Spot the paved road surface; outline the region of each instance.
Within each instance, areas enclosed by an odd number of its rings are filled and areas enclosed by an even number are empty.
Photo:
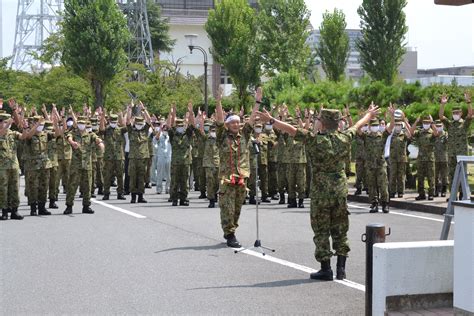
[[[276,248],[276,252],[263,256],[251,250],[236,254],[223,243],[219,220],[219,209],[207,209],[207,202],[197,199],[197,194],[192,194],[190,207],[171,208],[166,196],[153,194],[154,188],[147,191],[148,204],[131,204],[127,201],[112,200],[93,204],[96,215],[82,215],[79,199],[71,216],[62,215],[65,195],[60,195],[60,210],[53,210],[54,215],[46,217],[27,217],[22,221],[0,222],[0,315],[31,314],[223,314],[229,315],[259,314],[360,315],[364,314],[365,244],[359,241],[367,223],[383,223],[392,228],[392,235],[387,237],[387,241],[438,240],[442,224],[441,216],[392,209],[390,214],[369,214],[367,205],[352,203],[349,235],[352,249],[347,264],[348,282],[317,282],[309,280],[309,272],[319,268],[313,257],[314,248],[309,220],[309,208],[292,210],[274,203],[261,206],[261,240],[264,245]],[[244,245],[253,245],[255,238],[255,211],[253,206],[244,206],[237,236]],[[22,197],[21,213],[27,216],[29,212]]]

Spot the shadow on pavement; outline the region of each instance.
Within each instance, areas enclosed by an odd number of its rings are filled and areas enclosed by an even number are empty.
[[[298,285],[303,284],[323,282],[324,281],[316,281],[312,280],[305,278],[307,279],[299,279],[283,280],[270,282],[258,283],[250,285],[233,285],[227,286],[207,287],[193,288],[187,290],[206,290],[210,289],[241,288],[265,288],[282,287]]]
[[[160,253],[174,251],[179,251],[192,250],[199,251],[212,250],[228,248],[225,243],[217,243],[219,244],[202,246],[197,246],[191,247],[193,246],[185,247],[179,247],[166,249],[154,252],[155,254]]]

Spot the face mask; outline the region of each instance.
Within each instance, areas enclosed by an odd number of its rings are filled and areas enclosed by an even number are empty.
[[[88,132],[92,132],[92,126],[91,128],[87,128],[86,131]]]
[[[99,128],[99,126],[97,125],[93,125],[92,128],[93,131],[97,131]]]
[[[84,129],[85,131],[86,125],[84,124],[78,124],[77,126],[79,130],[83,131]]]
[[[384,124],[383,126],[380,126],[379,130],[381,131],[379,132],[384,132],[386,128],[386,127]]]
[[[262,128],[255,128],[254,131],[259,134],[260,133],[262,132]]]
[[[373,133],[377,133],[379,130],[379,126],[370,126],[370,131]]]
[[[443,127],[437,127],[437,131],[439,132],[443,132]]]
[[[209,134],[211,138],[216,138],[216,132],[210,132]]]
[[[199,129],[200,128],[200,124],[198,124],[200,123],[196,124],[196,128]]]
[[[368,126],[363,126],[361,130],[363,131],[361,132],[367,132],[368,130]]]
[[[161,128],[159,127],[155,127],[155,131],[156,133],[160,132]]]
[[[115,129],[117,127],[117,123],[110,123],[110,125],[109,123],[110,127]]]
[[[67,127],[71,127],[73,125],[73,121],[72,120],[68,120],[66,123]]]
[[[204,126],[204,131],[207,132],[209,131],[210,127],[208,126]]]
[[[177,127],[176,131],[177,129],[177,133],[182,134],[184,133],[184,127]]]
[[[423,128],[424,130],[428,130],[430,128],[430,124],[423,124]]]
[[[395,133],[400,133],[402,130],[402,126],[395,126],[394,129]]]
[[[273,128],[272,124],[267,124],[266,126],[265,124],[265,129],[268,130],[268,131],[273,129]]]
[[[42,132],[44,128],[44,125],[39,125],[36,129],[37,132]]]
[[[167,131],[163,131],[162,135],[167,136],[168,136],[168,132]]]
[[[135,128],[138,130],[142,130],[143,129],[145,125],[143,124],[135,124]]]
[[[459,121],[461,117],[459,114],[455,114],[457,115],[453,115],[453,120],[455,121]]]

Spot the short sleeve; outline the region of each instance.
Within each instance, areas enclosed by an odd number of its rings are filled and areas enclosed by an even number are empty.
[[[350,138],[351,141],[356,135],[357,133],[357,128],[354,126],[351,127],[342,132],[345,135]],[[388,132],[384,132],[384,135],[385,139],[389,136]]]

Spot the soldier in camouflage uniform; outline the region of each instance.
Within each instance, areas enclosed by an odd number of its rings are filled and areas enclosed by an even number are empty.
[[[264,133],[266,137],[267,143],[267,149],[268,155],[267,153],[268,165],[268,193],[272,200],[278,200],[277,193],[278,195],[278,145],[277,136],[273,129],[272,125],[268,123],[264,125]]]
[[[97,147],[95,149],[95,155],[96,159],[94,176],[94,180],[92,184],[92,189],[91,196],[95,195],[94,194],[94,189],[97,188],[99,195],[103,195],[103,184],[104,178],[103,180],[104,159],[103,161],[104,155],[104,151]],[[98,118],[92,116],[91,121],[91,132],[95,133],[99,138],[100,131]]]
[[[360,134],[358,133],[355,137],[355,142],[356,146],[355,151],[356,175],[356,179],[355,186],[356,190],[354,195],[361,195],[363,189],[367,188],[367,173],[365,167],[365,153],[364,140],[364,136],[368,131],[368,126],[363,126]]]
[[[179,201],[179,206],[189,206],[189,200],[187,199],[189,191],[189,187],[190,167],[192,163],[192,146],[194,131],[194,114],[192,110],[192,104],[188,103],[188,111],[190,118],[190,123],[187,128],[184,125],[184,120],[180,119],[176,119],[176,108],[172,107],[172,117],[171,121],[172,127],[168,132],[172,149],[171,168],[172,168],[171,177],[171,192],[172,206],[177,206]],[[173,126],[175,122],[176,126]]]
[[[6,113],[0,113],[0,170],[0,206],[2,213],[0,220],[8,220],[8,213],[11,212],[11,219],[17,220],[21,220],[24,218],[18,212],[18,208],[20,203],[19,190],[19,174],[20,168],[17,156],[17,147],[21,139],[23,139],[23,135],[16,131],[10,130],[10,126],[13,122],[10,115]]]
[[[68,181],[70,164],[72,156],[72,150],[71,146],[67,142],[67,133],[72,129],[73,123],[73,118],[68,118],[65,122],[66,126],[63,131],[62,135],[57,140],[58,169],[58,176],[56,180],[56,185],[59,190],[60,181],[61,183],[62,181],[63,193],[66,193],[66,189],[68,185]]]
[[[82,213],[89,214],[93,214],[94,212],[90,206],[92,174],[92,153],[95,149],[94,147],[99,146],[103,151],[104,147],[102,140],[93,133],[87,132],[86,127],[87,122],[85,117],[79,117],[77,121],[77,127],[71,130],[67,135],[67,141],[73,149],[70,170],[66,199],[66,208],[63,214],[67,215],[72,213],[73,209],[75,195],[78,187],[80,187],[81,192],[83,193],[82,202]]]
[[[125,142],[124,134],[127,133],[127,126],[119,127],[118,124],[118,115],[112,114],[109,117],[109,123],[106,125],[105,115],[101,115],[100,132],[100,136],[103,138],[105,147],[104,154],[104,179],[103,183],[104,187],[104,195],[102,200],[109,200],[110,196],[110,187],[114,176],[117,180],[117,199],[121,200],[125,200],[124,193],[124,159],[125,159],[123,142]]]
[[[347,235],[349,224],[347,200],[347,179],[345,173],[345,159],[349,154],[351,142],[357,130],[371,119],[377,115],[378,109],[372,105],[365,116],[352,127],[343,132],[338,131],[338,123],[341,118],[341,113],[337,110],[322,109],[317,123],[319,132],[316,134],[303,129],[298,129],[293,126],[272,118],[269,113],[259,113],[263,120],[274,122],[274,127],[283,130],[298,141],[304,142],[309,153],[313,176],[313,182],[311,194],[311,223],[314,233],[314,242],[316,246],[315,256],[317,261],[321,263],[321,270],[310,275],[311,279],[326,280],[333,280],[333,272],[331,268],[330,260],[333,255],[330,245],[330,237],[332,241],[332,245],[337,257],[337,269],[336,278],[340,280],[346,278],[345,267],[346,259],[350,250]]]
[[[200,191],[199,199],[203,199],[207,198],[206,195],[206,189],[205,172],[203,168],[203,159],[205,142],[205,138],[201,137],[195,133],[193,137],[192,152],[192,169],[194,181],[195,191]],[[200,130],[200,123],[196,123],[196,129]]]
[[[443,123],[439,120],[436,121],[436,127],[439,135],[435,139],[434,149],[435,155],[435,195],[433,196],[438,197],[441,193],[441,198],[446,196],[448,181],[448,163],[447,146],[448,136],[444,129]]]
[[[407,152],[407,148],[409,140],[411,137],[409,123],[404,116],[395,119],[395,109],[391,106],[389,109],[391,117],[391,122],[387,128],[387,132],[392,134],[390,144],[390,151],[389,158],[390,170],[389,189],[391,198],[394,198],[396,193],[398,193],[398,198],[402,198],[404,193],[405,188],[406,170],[408,161]],[[404,130],[404,123],[406,127]]]
[[[278,130],[274,130],[277,136],[278,147],[277,145],[278,175],[278,183],[279,197],[280,199],[279,204],[285,204],[285,193],[287,190],[288,184],[286,172],[288,168],[287,158],[288,154],[288,147],[285,141],[288,139],[288,135]]]
[[[306,157],[305,144],[301,140],[295,139],[291,136],[289,136],[286,143],[287,145],[288,156],[287,161],[289,164],[286,173],[288,184],[288,208],[304,208],[304,202],[306,187],[306,165],[307,161]],[[294,120],[293,125],[297,129],[300,125]],[[297,201],[297,195],[298,197],[298,204]]]
[[[204,171],[205,169],[206,178],[207,196],[209,200],[209,208],[214,208],[217,201],[217,193],[219,186],[219,152],[216,141],[216,128],[215,123],[211,121],[207,121],[204,125],[204,130],[207,130],[206,126],[209,127],[204,144],[203,165]]]
[[[250,192],[249,204],[255,205],[257,202],[255,198],[257,189],[256,186],[257,169],[256,166],[258,163],[258,173],[259,185],[261,193],[261,202],[269,203],[268,194],[268,140],[265,134],[262,134],[263,124],[257,123],[254,127],[254,134],[252,138],[252,142],[257,144],[259,149],[259,154],[257,155],[255,151],[255,147],[253,145],[250,153],[251,171],[248,185]]]
[[[48,163],[47,168],[49,171],[49,181],[48,188],[49,208],[52,209],[57,209],[58,207],[55,202],[58,201],[58,196],[59,192],[57,184],[58,174],[58,169],[57,140],[56,136],[55,138],[51,138],[48,142]],[[51,121],[45,121],[44,127],[46,131],[52,133],[53,131],[53,125]]]
[[[471,124],[473,116],[473,113],[471,101],[471,96],[467,93],[465,93],[465,99],[468,106],[468,113],[464,120],[462,118],[463,113],[461,107],[454,107],[452,111],[452,120],[450,120],[444,116],[444,107],[448,100],[447,96],[442,96],[441,100],[441,104],[439,112],[439,117],[446,127],[449,136],[447,144],[448,146],[448,163],[450,187],[451,189],[453,183],[455,170],[457,163],[457,155],[468,155],[468,140],[467,140],[469,128]]]
[[[246,186],[250,173],[250,158],[249,154],[251,143],[251,137],[253,130],[252,126],[255,120],[256,112],[260,104],[262,96],[262,90],[259,88],[256,95],[256,102],[252,114],[249,119],[241,129],[240,124],[240,117],[236,115],[231,114],[224,120],[224,112],[220,100],[221,91],[218,93],[216,111],[216,126],[217,136],[216,140],[219,151],[220,168],[219,169],[219,200],[221,224],[227,244],[227,246],[237,248],[241,247],[235,235],[236,229],[238,228],[241,209],[246,195]]]
[[[426,198],[424,186],[424,180],[427,179],[428,183],[428,200],[433,200],[435,183],[434,176],[434,163],[435,159],[434,154],[434,147],[435,139],[438,133],[431,117],[425,117],[422,122],[423,126],[421,130],[415,130],[420,118],[417,119],[411,129],[411,133],[418,147],[417,169],[418,191],[419,195],[415,200],[425,200]]]
[[[380,132],[379,121],[375,119],[370,122],[370,129],[367,134],[363,135],[364,141],[364,146],[366,154],[366,162],[365,167],[367,171],[367,177],[369,192],[369,200],[371,204],[370,212],[374,213],[378,212],[379,201],[382,206],[382,210],[385,214],[389,212],[388,204],[389,200],[388,193],[388,184],[386,162],[384,156],[384,151],[387,138],[389,134],[386,132]]]

